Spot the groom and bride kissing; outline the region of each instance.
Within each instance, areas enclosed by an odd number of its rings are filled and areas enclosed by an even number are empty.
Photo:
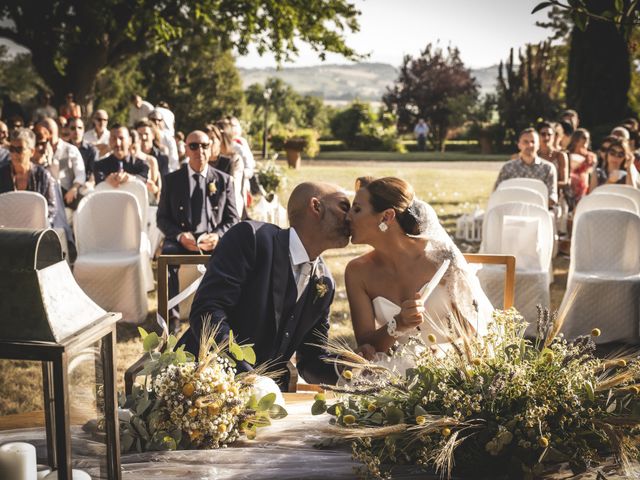
[[[337,370],[325,347],[329,333],[330,308],[335,294],[335,282],[320,255],[326,250],[346,247],[349,243],[370,245],[372,249],[346,265],[345,280],[358,352],[369,360],[381,356],[396,342],[404,343],[410,335],[420,335],[443,348],[451,339],[450,326],[452,317],[458,319],[463,330],[484,333],[492,311],[491,306],[462,255],[440,224],[434,210],[416,197],[412,186],[398,177],[361,180],[352,205],[344,191],[335,185],[312,182],[301,183],[292,190],[287,206],[290,228],[283,229],[271,224],[253,221],[243,221],[226,232],[213,252],[204,277],[195,295],[189,320],[190,327],[180,340],[197,357],[204,317],[217,327],[217,341],[225,340],[231,329],[237,342],[253,344],[258,364],[269,363],[270,369],[281,370],[295,353],[297,370],[307,382],[333,384],[338,380]],[[246,362],[238,362],[238,371],[252,369]],[[281,387],[288,385],[286,374],[276,380]],[[425,300],[425,289],[431,291]]]

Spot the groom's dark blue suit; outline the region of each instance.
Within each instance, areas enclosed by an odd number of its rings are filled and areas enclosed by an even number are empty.
[[[289,256],[289,231],[267,223],[245,221],[236,225],[226,232],[213,252],[204,278],[195,295],[190,316],[190,328],[181,339],[187,350],[197,355],[204,315],[210,314],[212,325],[219,325],[218,340],[226,338],[230,329],[239,343],[253,343],[258,365],[265,362],[275,363],[272,369],[283,369],[287,361],[296,353],[298,371],[308,383],[335,383],[337,379],[334,367],[322,360],[328,356],[324,349],[310,344],[324,344],[329,328],[329,313],[336,285],[326,268],[321,279],[314,275],[299,300],[296,302],[297,291]],[[250,366],[240,361],[237,369],[242,370]],[[287,384],[288,378],[278,379],[280,386]],[[322,294],[319,284],[326,284],[326,292]]]

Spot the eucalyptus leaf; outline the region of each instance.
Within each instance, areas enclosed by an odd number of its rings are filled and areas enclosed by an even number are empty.
[[[385,414],[387,423],[392,425],[402,423],[404,419],[404,415],[403,411],[399,408],[395,406],[390,406],[385,409]]]
[[[246,360],[249,364],[254,365],[256,362],[256,356],[255,352],[251,346],[245,345],[241,347],[243,354],[245,362]]]
[[[268,417],[260,415],[250,421],[255,427],[263,427],[270,426],[271,422]]]
[[[143,328],[142,327],[138,327],[138,331],[143,340],[148,336],[148,332]]]
[[[168,339],[167,340],[167,350],[172,351],[177,343],[177,338],[173,335],[169,335]]]
[[[416,417],[419,416],[424,416],[428,415],[428,414],[424,408],[420,405],[416,405],[415,409],[414,410],[414,414]]]
[[[143,415],[146,410],[152,405],[153,401],[148,399],[149,398],[143,398],[136,406],[135,413],[138,415]]]
[[[149,352],[157,348],[160,342],[158,335],[154,332],[152,332],[145,337],[143,341],[143,347],[145,352]]]
[[[326,406],[326,402],[324,401],[315,401],[311,408],[312,415],[320,415],[324,413],[325,413],[327,407]]]
[[[264,396],[259,400],[257,408],[258,411],[267,411],[273,406],[276,399],[276,394],[272,392]]]
[[[238,361],[240,361],[244,360],[244,356],[242,348],[239,345],[235,344],[230,344],[229,347],[229,353]]]
[[[272,419],[276,420],[284,418],[288,415],[288,413],[285,408],[280,405],[276,404],[274,404],[269,410],[269,417]]]
[[[258,405],[258,401],[256,395],[254,394],[252,394],[247,404],[247,408],[253,410],[257,410]]]
[[[587,396],[590,401],[594,401],[595,399],[595,394],[594,387],[591,382],[586,382],[585,385],[585,389]]]

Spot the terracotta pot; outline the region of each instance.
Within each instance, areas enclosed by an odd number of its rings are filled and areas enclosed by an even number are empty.
[[[301,152],[298,150],[287,149],[286,152],[288,165],[292,168],[297,169],[300,167],[301,161]]]

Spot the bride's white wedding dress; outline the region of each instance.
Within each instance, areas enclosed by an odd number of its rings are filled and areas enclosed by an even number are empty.
[[[457,319],[468,324],[478,335],[485,335],[492,316],[493,307],[482,289],[474,271],[470,268],[463,255],[440,224],[436,213],[428,204],[415,200],[422,225],[422,233],[413,238],[424,238],[428,240],[425,252],[428,258],[439,267],[446,260],[452,261],[442,280],[425,302],[424,321],[418,331],[414,330],[397,339],[404,351],[392,358],[381,352],[377,352],[375,361],[391,368],[402,374],[408,368],[415,364],[415,356],[421,353],[421,346],[413,344],[405,346],[410,337],[419,334],[428,348],[433,344],[427,340],[430,334],[436,335],[437,355],[448,349],[450,334],[448,324],[450,315],[455,311]],[[400,306],[381,295],[371,299],[375,316],[376,328],[382,327],[401,310]],[[420,289],[421,294],[428,288],[429,282]]]

